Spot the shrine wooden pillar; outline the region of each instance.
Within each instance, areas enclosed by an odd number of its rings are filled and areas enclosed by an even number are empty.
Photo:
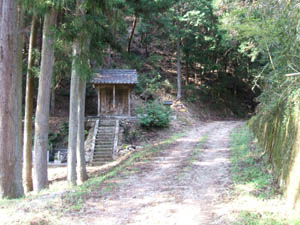
[[[98,113],[97,113],[99,117],[101,113],[101,93],[100,84],[98,87],[98,111],[97,109]]]
[[[130,118],[131,114],[131,89],[129,86],[128,91],[128,115]]]
[[[115,110],[116,104],[116,85],[113,85],[113,110]]]

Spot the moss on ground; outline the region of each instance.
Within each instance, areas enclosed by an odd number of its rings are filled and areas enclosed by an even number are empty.
[[[237,214],[236,218],[233,224],[238,225],[300,225],[300,215],[296,211],[286,207],[284,202],[281,198],[281,194],[278,189],[279,188],[276,184],[276,178],[273,172],[271,163],[268,159],[268,155],[263,155],[263,149],[258,146],[254,139],[254,137],[248,127],[237,128],[231,137],[232,167],[232,174],[236,196],[237,208],[236,212]]]

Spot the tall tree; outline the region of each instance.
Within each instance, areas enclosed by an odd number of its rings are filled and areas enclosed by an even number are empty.
[[[56,81],[55,76],[52,82],[51,89],[50,105],[50,112],[52,116],[55,115],[55,99],[56,95],[55,92],[56,84],[55,79]]]
[[[33,114],[33,109],[34,87],[34,76],[33,72],[34,60],[34,50],[37,46],[37,30],[38,26],[37,16],[33,14],[32,20],[30,37],[29,44],[28,61],[28,65],[26,81],[26,89],[25,106],[24,129],[24,135],[23,158],[23,181],[25,192],[33,191],[32,172],[32,148],[33,118],[32,120]]]
[[[193,64],[198,64],[201,69],[205,67],[209,64],[210,68],[206,69],[209,71],[215,70],[216,64],[210,56],[212,55],[216,55],[216,51],[212,52],[215,48],[215,43],[218,38],[218,36],[215,31],[216,24],[215,17],[212,11],[211,1],[201,0],[190,0],[182,1],[181,0],[175,2],[166,12],[164,28],[173,47],[176,51],[177,59],[177,99],[180,99],[182,95],[181,87],[182,73],[181,68],[184,61],[186,66],[186,84],[188,84],[189,72],[189,66]],[[206,54],[206,58],[202,56]]]
[[[17,50],[18,50],[17,37],[18,29],[17,0],[11,0],[9,1],[1,1],[0,4],[0,78],[0,105],[1,103],[0,112],[0,197],[2,198],[6,197],[11,198],[23,196],[22,180],[19,168],[21,168],[20,152],[18,148],[19,146],[16,140],[19,134],[19,122],[18,117],[20,108],[18,108],[18,100],[15,95],[18,85],[18,69],[17,67],[18,63]]]
[[[127,49],[128,53],[130,53],[132,41],[133,41],[134,33],[136,29],[137,25],[137,21],[138,22],[140,17],[145,17],[152,18],[159,12],[163,12],[165,11],[173,4],[174,0],[164,0],[158,1],[138,0],[126,0],[127,5],[126,6],[129,10],[129,11],[133,13],[133,21],[131,30],[129,36],[128,41],[128,45]]]
[[[182,90],[181,85],[182,87],[181,83],[182,85],[181,76],[181,41],[180,37],[177,37],[176,46],[177,44],[177,100],[181,99],[182,95]]]
[[[177,68],[177,100],[181,99],[182,95],[181,67],[181,48],[182,28],[182,24],[183,4],[180,0],[176,6],[175,4],[175,8],[174,10],[176,14],[175,13],[174,20],[174,25],[175,31],[176,37],[175,35],[176,47],[176,56],[177,60],[176,64]]]
[[[34,154],[34,177],[33,182],[34,186],[34,190],[38,192],[42,189],[48,187],[47,154],[48,147],[49,117],[50,94],[52,75],[53,71],[54,59],[54,39],[52,29],[55,26],[57,17],[57,10],[54,8],[49,8],[45,15],[43,30],[43,42],[42,49],[41,70],[39,78],[39,82],[37,104],[35,124]]]
[[[137,15],[134,15],[134,20],[133,22],[131,31],[129,36],[128,45],[128,53],[130,53],[132,40],[133,38],[137,23],[138,17]]]
[[[78,92],[78,121],[77,142],[77,171],[77,184],[82,184],[88,178],[86,168],[85,150],[84,145],[84,128],[85,116],[84,118],[85,112],[85,105],[86,85],[86,79],[87,78],[83,77],[79,79]]]
[[[18,131],[16,136],[16,140],[17,150],[20,154],[19,155],[18,153],[19,157],[17,157],[16,168],[18,171],[17,173],[21,175],[21,180],[22,178],[22,154],[23,142],[22,144],[23,139],[22,132],[23,132],[22,127],[22,102],[23,96],[22,98],[23,93],[22,89],[23,85],[22,86],[23,76],[23,56],[24,34],[24,15],[22,1],[18,0],[18,21],[17,25],[18,27],[17,44],[18,42],[17,49],[17,75],[18,77],[16,91],[16,99],[17,99],[16,103],[16,107],[18,110],[16,111],[18,120],[17,121],[17,127]],[[22,191],[23,192],[23,187],[19,187]]]
[[[82,74],[80,68],[83,64],[81,63],[82,59],[82,55],[83,43],[90,43],[87,41],[82,39],[87,36],[82,32],[73,40],[73,53],[72,70],[71,77],[70,100],[69,132],[68,153],[68,179],[69,183],[76,184],[76,174],[77,176],[77,183],[83,183],[87,178],[86,167],[85,162],[84,139],[84,118],[86,79],[86,74]],[[75,15],[76,17],[74,21],[78,22],[77,26],[83,25],[85,21],[84,17],[85,15],[85,11],[83,7],[83,0],[76,0],[76,11]]]
[[[77,99],[78,106],[77,110],[78,115],[77,140],[76,152],[77,160],[77,184],[81,184],[88,179],[86,168],[85,150],[84,143],[85,137],[84,133],[85,115],[85,107],[86,87],[87,73],[81,74],[78,85],[78,101]],[[82,57],[83,54],[87,52],[90,48],[90,37],[85,33],[81,34],[80,49],[80,55],[84,62],[82,65],[89,66],[88,64],[87,57]],[[77,0],[77,16],[82,18],[80,19],[85,22],[86,21],[85,16],[86,12],[83,6],[84,0]]]

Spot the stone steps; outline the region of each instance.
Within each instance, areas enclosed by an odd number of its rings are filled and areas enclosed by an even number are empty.
[[[114,120],[100,120],[98,130],[97,128],[97,133],[95,142],[95,146],[92,164],[95,165],[102,165],[108,162],[114,161],[113,160],[113,152],[114,140],[116,125],[116,121]]]
[[[112,147],[113,145],[113,143],[109,142],[103,142],[99,141],[101,142],[96,142],[96,146],[100,145],[103,146],[108,147]]]
[[[109,153],[102,153],[96,154],[94,155],[94,159],[103,157],[104,158],[109,157],[107,158],[112,158],[112,153],[111,152]]]
[[[115,126],[106,126],[99,124],[101,125],[98,125],[102,127],[98,127],[98,130],[110,130]]]
[[[111,136],[107,137],[109,136],[98,136],[97,138],[96,136],[96,141],[106,141],[113,142],[114,138]]]
[[[101,127],[111,127],[115,126],[115,120],[100,120],[100,124],[99,122],[100,126]]]
[[[106,134],[104,134],[100,132],[99,131],[100,134],[96,136],[96,140],[99,139],[103,140],[104,139],[112,140],[113,138],[111,135],[114,131],[111,132]]]
[[[97,148],[96,150],[95,148],[94,155],[95,153],[104,152],[112,152],[112,148]]]
[[[99,150],[105,150],[109,149],[112,150],[113,145],[107,145],[97,144],[99,145],[95,145],[95,147],[94,151]]]
[[[109,161],[96,161],[91,164],[94,166],[101,166],[107,163],[112,161],[113,160]]]
[[[99,135],[96,136],[96,138],[108,138],[108,139],[112,137],[110,136],[114,131],[109,132],[111,133],[105,133],[99,132]]]
[[[110,156],[104,155],[100,156],[95,156],[93,160],[93,162],[96,161],[106,161],[113,160],[113,158],[110,154]]]
[[[103,131],[104,130],[98,130],[98,133],[105,136],[106,134],[108,136],[109,135],[115,130],[113,129],[112,129],[108,131],[107,130]],[[99,136],[99,135],[98,134],[98,136]]]
[[[114,146],[111,144],[107,144],[99,143],[97,144],[96,142],[95,149],[97,149],[97,147],[111,148]]]

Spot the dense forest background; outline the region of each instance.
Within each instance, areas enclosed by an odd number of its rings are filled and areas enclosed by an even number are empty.
[[[179,70],[182,83],[182,98],[193,103],[200,101],[212,108],[213,111],[220,111],[219,116],[236,116],[243,117],[254,110],[257,103],[253,99],[261,93],[259,86],[253,86],[256,74],[254,70],[263,65],[252,56],[257,50],[247,47],[248,40],[243,40],[232,32],[238,32],[223,21],[231,15],[230,3],[207,1],[159,1],[150,3],[145,1],[104,1],[100,3],[85,3],[87,14],[84,21],[75,15],[74,2],[65,2],[58,15],[56,29],[54,74],[52,80],[52,99],[55,99],[55,95],[68,96],[69,92],[72,58],[72,42],[77,36],[84,46],[90,45],[78,61],[82,76],[91,77],[94,69],[101,68],[128,68],[137,69],[139,74],[139,84],[136,89],[136,93],[152,96],[158,89],[163,88],[176,95],[177,89],[177,75]],[[36,63],[32,70],[37,78],[39,71],[40,51],[36,49]],[[24,65],[26,65],[29,39],[29,32],[27,32],[24,53]],[[39,35],[41,39],[43,17],[39,17]],[[87,96],[94,95],[92,88],[88,88]],[[31,12],[27,17],[30,25]],[[85,64],[85,58],[90,62]],[[53,108],[55,102],[51,101]],[[41,40],[38,41],[41,46]],[[84,42],[88,39],[88,43]]]

